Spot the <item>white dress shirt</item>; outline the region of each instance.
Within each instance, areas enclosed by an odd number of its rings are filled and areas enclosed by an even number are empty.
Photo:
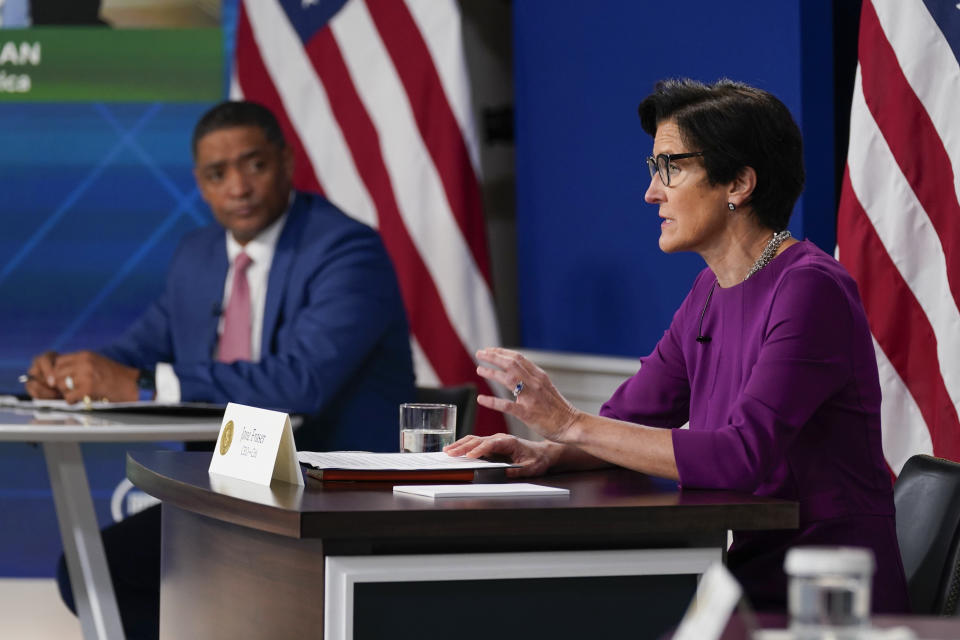
[[[251,300],[251,360],[256,363],[260,358],[268,279],[277,243],[288,216],[286,211],[284,214],[245,245],[240,245],[229,231],[225,231],[227,257],[230,265],[225,281],[221,309],[226,309],[232,288],[235,259],[242,250],[253,260],[246,271]],[[172,365],[168,363],[158,363],[155,371],[156,391],[155,401],[175,403],[180,401],[180,385]],[[223,326],[223,315],[221,314],[217,332],[218,336],[222,334]]]

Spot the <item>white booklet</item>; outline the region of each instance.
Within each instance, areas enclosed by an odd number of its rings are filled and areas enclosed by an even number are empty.
[[[569,489],[526,483],[475,484],[437,485],[398,485],[393,488],[394,493],[407,494],[431,498],[474,497],[532,497],[555,496],[569,496]]]
[[[297,454],[298,461],[316,469],[336,469],[369,471],[384,470],[409,470],[414,471],[433,470],[482,469],[502,468],[514,466],[509,463],[493,462],[485,460],[462,457],[452,457],[442,452],[424,453],[376,453],[352,451],[324,452],[308,452],[302,451]]]

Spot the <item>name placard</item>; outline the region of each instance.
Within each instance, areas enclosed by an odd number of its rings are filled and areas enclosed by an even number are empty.
[[[296,455],[291,423],[288,414],[229,402],[226,408],[217,442],[209,468],[208,473],[236,478],[267,486],[275,479],[300,486],[304,485]]]

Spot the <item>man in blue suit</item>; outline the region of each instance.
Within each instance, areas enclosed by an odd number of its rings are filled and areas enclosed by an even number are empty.
[[[392,265],[376,232],[340,212],[324,198],[291,191],[293,159],[275,119],[265,108],[250,102],[229,102],[216,106],[199,121],[194,134],[195,175],[202,195],[219,223],[186,235],[172,260],[163,294],[120,340],[100,350],[38,356],[31,367],[27,391],[35,397],[62,397],[74,403],[86,398],[122,401],[154,396],[165,401],[236,402],[309,416],[295,434],[298,448],[310,450],[356,449],[388,451],[397,449],[396,405],[413,398],[413,377],[407,322]],[[251,297],[250,349],[238,359],[221,357],[221,340],[234,281],[234,260],[243,253],[253,260],[246,269]]]
[[[32,396],[78,402],[86,398],[124,401],[148,398],[167,401],[235,402],[307,415],[294,437],[299,450],[356,449],[393,452],[398,448],[397,405],[414,398],[414,379],[406,318],[393,267],[376,231],[348,217],[322,197],[292,191],[293,156],[274,117],[262,106],[248,102],[225,102],[211,109],[196,125],[193,140],[196,181],[218,224],[186,235],[173,258],[162,295],[120,339],[102,350],[60,354],[48,352],[33,359],[27,390]],[[105,530],[103,538],[127,637],[157,637],[159,610],[159,511],[155,507]],[[66,602],[73,608],[65,568],[61,562],[61,588]]]

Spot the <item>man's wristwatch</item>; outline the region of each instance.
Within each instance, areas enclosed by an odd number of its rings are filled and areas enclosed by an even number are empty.
[[[139,400],[146,401],[153,400],[156,393],[156,387],[155,374],[154,370],[140,369],[138,373],[137,384],[139,392]]]

